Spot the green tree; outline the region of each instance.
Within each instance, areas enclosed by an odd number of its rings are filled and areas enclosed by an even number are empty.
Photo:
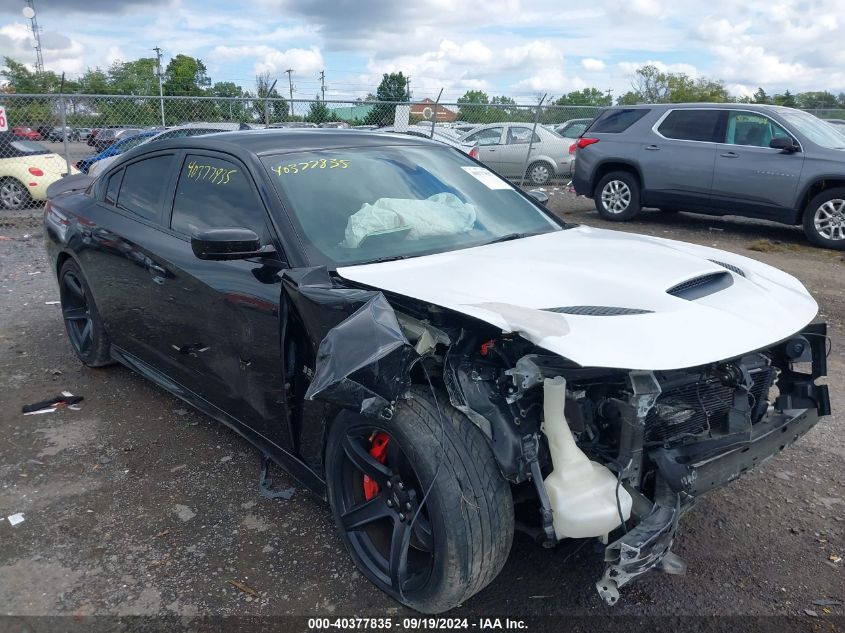
[[[258,119],[264,121],[269,116],[271,121],[285,121],[290,119],[289,107],[287,102],[279,93],[273,85],[273,81],[269,73],[256,76],[255,80],[256,90],[256,98],[252,103],[253,109]],[[265,100],[267,110],[265,112]]]
[[[573,91],[560,97],[552,103],[555,105],[566,106],[596,106],[594,107],[608,106],[612,104],[612,99],[609,94],[594,87],[586,88],[579,91]]]
[[[61,77],[52,71],[45,71],[39,74],[29,70],[26,65],[9,57],[4,57],[4,64],[0,74],[5,80],[15,93],[26,94],[58,93],[61,85]]]
[[[489,97],[485,92],[478,90],[471,90],[466,92],[463,96],[458,98],[457,102],[459,106],[457,114],[457,118],[462,121],[471,122],[487,122],[488,118],[489,108],[485,107],[490,102]]]
[[[787,107],[796,107],[796,103],[794,95],[787,89],[783,94],[778,94],[774,96],[774,104]]]
[[[771,103],[771,99],[761,86],[753,95],[753,103],[762,104],[766,104]]]
[[[329,110],[324,102],[319,99],[319,95],[315,96],[315,101],[310,104],[309,111],[305,118],[306,121],[316,123],[322,123],[330,120],[330,115]]]
[[[795,95],[796,106],[800,108],[809,109],[836,108],[839,106],[836,96],[827,91],[810,91]]]
[[[153,95],[158,93],[158,79],[156,74],[157,64],[156,59],[147,57],[127,62],[114,61],[107,72],[109,88],[108,92],[113,94],[132,95]]]
[[[410,100],[408,80],[400,70],[395,73],[385,73],[376,91],[376,97],[378,101],[391,102],[405,102]],[[395,105],[382,104],[373,107],[365,118],[365,124],[372,125],[388,125],[394,123],[395,113]]]
[[[652,65],[647,65],[636,69],[632,83],[633,91],[620,97],[619,103],[670,103],[693,102],[724,102],[728,100],[729,96],[723,82],[706,78],[693,79],[683,73],[670,73],[664,72]]]
[[[108,74],[98,67],[94,69],[88,68],[77,81],[80,93],[89,94],[108,94],[111,90]]]
[[[203,95],[210,84],[210,80],[207,76],[207,69],[201,60],[183,54],[179,54],[170,60],[165,71],[164,93],[168,95],[193,96]]]

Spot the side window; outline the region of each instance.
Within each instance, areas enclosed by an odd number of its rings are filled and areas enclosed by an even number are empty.
[[[785,137],[790,138],[791,136],[784,128],[764,115],[742,111],[729,113],[726,136],[726,143],[730,144],[761,147],[768,147],[773,138]]]
[[[502,127],[496,127],[494,128],[488,128],[469,135],[465,140],[471,142],[476,142],[479,146],[492,145],[498,145],[502,135],[503,129]]]
[[[117,202],[121,181],[123,177],[123,170],[119,170],[110,176],[108,182],[104,200],[105,203],[110,206],[115,206]]]
[[[723,111],[706,109],[682,109],[671,111],[664,119],[658,127],[659,133],[665,137],[672,139],[708,142],[721,142],[719,131]]]
[[[569,138],[578,138],[584,133],[587,128],[589,124],[586,122],[579,122],[568,125],[559,132],[562,136]]]
[[[162,155],[138,161],[129,165],[125,168],[123,178],[118,197],[117,206],[130,211],[146,219],[155,221],[159,220],[162,194],[171,176],[175,157],[171,155]]]
[[[179,175],[170,228],[188,236],[208,228],[247,228],[256,232],[261,238],[266,238],[265,212],[264,206],[253,190],[242,166],[220,158],[198,155],[187,155]]]
[[[592,133],[619,133],[623,132],[646,115],[651,110],[644,108],[632,108],[628,109],[611,109],[603,111],[592,123],[587,130]]]
[[[532,134],[532,128],[517,126],[510,126],[508,129],[507,140],[507,144],[528,144],[531,142]],[[540,137],[534,133],[533,142],[536,143],[540,142]]]

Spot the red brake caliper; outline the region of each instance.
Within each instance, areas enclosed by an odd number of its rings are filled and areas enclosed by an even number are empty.
[[[371,448],[368,454],[384,465],[387,455],[387,447],[390,440],[389,436],[385,433],[381,432],[374,435],[371,441]],[[379,490],[378,483],[365,474],[363,478],[363,487],[366,500],[370,500],[378,494]]]

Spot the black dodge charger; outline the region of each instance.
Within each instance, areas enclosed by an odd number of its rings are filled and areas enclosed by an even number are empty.
[[[228,133],[150,143],[128,151],[96,178],[71,176],[52,187],[45,210],[46,246],[59,284],[63,318],[74,353],[91,368],[121,362],[239,433],[327,502],[350,555],[366,578],[404,604],[429,614],[449,610],[485,587],[503,569],[516,526],[549,547],[566,538],[597,538],[605,544],[605,572],[595,585],[602,598],[613,605],[621,587],[648,570],[681,571],[685,565],[671,550],[681,516],[705,493],[736,478],[792,443],[830,411],[827,387],[816,382],[826,371],[826,326],[815,322],[817,304],[797,279],[754,260],[705,247],[563,223],[545,208],[543,192],[524,193],[458,150],[422,138],[350,130],[271,130]]]

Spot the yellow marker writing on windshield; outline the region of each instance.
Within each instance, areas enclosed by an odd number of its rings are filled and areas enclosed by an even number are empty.
[[[285,165],[277,165],[271,169],[280,176],[287,174],[297,174],[308,170],[323,169],[336,169],[334,168],[346,169],[349,165],[349,159],[338,159],[333,158],[329,159],[318,159],[307,161],[296,162]]]
[[[201,180],[213,185],[220,185],[229,183],[232,175],[237,172],[237,169],[216,168],[210,165],[203,165],[192,162],[187,165],[188,178],[191,179]]]

